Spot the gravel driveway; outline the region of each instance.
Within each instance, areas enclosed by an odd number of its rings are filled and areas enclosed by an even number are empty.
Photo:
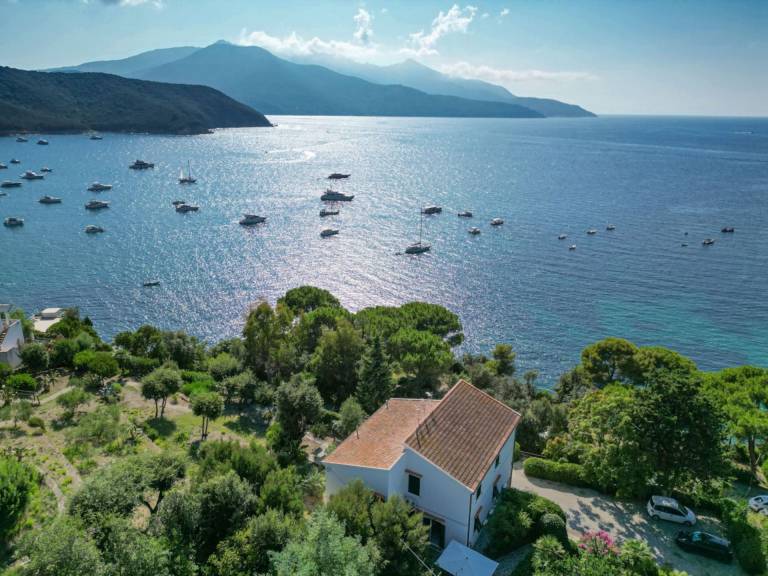
[[[649,545],[660,563],[668,563],[678,570],[684,570],[691,576],[741,576],[745,574],[735,561],[730,565],[682,551],[674,542],[675,534],[684,527],[668,522],[651,520],[641,505],[634,502],[621,502],[589,489],[577,488],[545,480],[525,477],[521,463],[516,463],[512,479],[512,487],[541,495],[559,504],[566,513],[568,534],[577,540],[585,531],[604,530],[620,542],[626,539],[641,539]],[[719,535],[723,533],[717,518],[699,517],[696,527]]]

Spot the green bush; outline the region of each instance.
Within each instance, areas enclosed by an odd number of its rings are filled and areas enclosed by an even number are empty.
[[[10,457],[0,457],[0,537],[13,531],[17,522],[23,513],[30,499],[32,492],[39,480],[37,472],[32,468],[24,463]]]
[[[28,419],[27,423],[30,427],[35,428],[39,428],[43,430],[46,428],[44,420],[38,416],[32,416]]]
[[[189,397],[195,394],[206,392],[215,391],[216,387],[216,383],[212,376],[206,372],[193,371],[189,370],[185,370],[181,372],[183,382],[181,389],[182,393]]]
[[[29,374],[25,373],[17,373],[8,377],[6,381],[6,386],[11,389],[18,392],[34,392],[37,390],[38,386],[37,380]]]
[[[762,574],[766,569],[766,557],[762,545],[760,530],[749,523],[747,506],[743,503],[739,503],[731,499],[724,499],[722,503],[722,519],[725,525],[734,550],[734,555],[743,569],[749,574]]]
[[[538,536],[550,535],[555,537],[564,547],[568,547],[569,543],[565,521],[558,515],[550,512],[547,512],[541,516],[535,527]]]
[[[524,462],[524,471],[527,476],[545,479],[575,486],[589,487],[590,485],[586,478],[586,474],[582,465],[571,463],[559,462],[533,457],[527,458]]]

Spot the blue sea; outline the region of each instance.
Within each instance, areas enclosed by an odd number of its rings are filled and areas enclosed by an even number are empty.
[[[27,182],[0,198],[0,217],[24,217],[24,228],[0,228],[0,299],[33,312],[48,306],[79,307],[105,338],[146,323],[185,330],[209,342],[239,334],[248,306],[262,298],[273,302],[289,288],[308,283],[330,289],[349,309],[419,300],[441,303],[460,315],[467,340],[459,351],[488,352],[496,342],[510,342],[518,354],[519,370],[538,370],[545,386],[578,361],[582,347],[605,336],[622,336],[642,345],[663,345],[689,356],[707,370],[745,363],[768,364],[768,119],[618,117],[537,120],[274,117],[275,129],[231,129],[194,137],[105,134],[101,142],[79,135],[48,135],[49,147],[0,138],[1,179],[15,179],[25,170],[54,169],[41,181]],[[356,195],[338,217],[318,218],[326,175],[335,171],[353,174],[337,188]],[[424,218],[423,234],[433,251],[417,257],[400,254],[419,234],[419,206],[442,205],[443,214]],[[266,215],[267,223],[246,230],[237,223],[245,211]],[[199,183],[186,187],[177,183],[180,167],[189,160]],[[177,214],[170,203],[178,198],[201,206],[198,213]],[[95,213],[83,209],[87,200],[110,200],[110,209]],[[127,167],[137,157],[157,164],[155,170],[135,171]],[[111,191],[97,194],[85,190],[93,180],[115,185]],[[63,198],[61,205],[41,205],[36,201],[45,193]],[[90,223],[106,228],[104,235],[86,235],[82,230]],[[325,227],[340,228],[340,235],[323,240],[318,233]],[[461,209],[475,212],[471,221],[455,216]],[[143,288],[146,280],[160,280],[160,287]],[[504,218],[504,226],[489,227],[494,217]],[[735,234],[721,234],[722,226],[735,226]],[[477,237],[468,235],[470,225],[483,230]],[[708,236],[716,242],[707,248],[700,243]]]

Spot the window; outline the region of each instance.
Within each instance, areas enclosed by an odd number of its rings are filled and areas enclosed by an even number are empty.
[[[474,519],[474,526],[473,528],[475,532],[480,532],[480,531],[482,527],[482,523],[479,515],[476,515]]]
[[[418,496],[420,495],[420,482],[421,478],[413,474],[408,474],[408,493]]]
[[[496,458],[495,459],[494,468],[496,468],[499,466],[500,460],[500,454],[497,454]]]
[[[476,493],[476,499],[479,499],[482,491],[482,484],[480,483],[477,488]]]
[[[445,545],[445,525],[439,520],[424,516],[423,519],[423,523],[425,526],[429,526],[429,538],[430,544],[442,549]]]
[[[494,500],[499,496],[499,494],[498,483],[493,485],[493,492],[492,496]]]

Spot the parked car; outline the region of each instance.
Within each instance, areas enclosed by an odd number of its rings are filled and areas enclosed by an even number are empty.
[[[759,495],[752,498],[748,501],[748,506],[752,511],[768,515],[768,494],[762,494],[764,495]]]
[[[719,559],[726,562],[730,562],[733,557],[733,553],[730,541],[724,538],[706,532],[698,531],[680,531],[676,538],[676,543],[683,549],[687,551]]]
[[[678,503],[674,498],[654,495],[648,500],[647,507],[648,513],[651,518],[656,518],[682,524],[689,526],[693,526],[696,521],[696,516],[690,509]]]

